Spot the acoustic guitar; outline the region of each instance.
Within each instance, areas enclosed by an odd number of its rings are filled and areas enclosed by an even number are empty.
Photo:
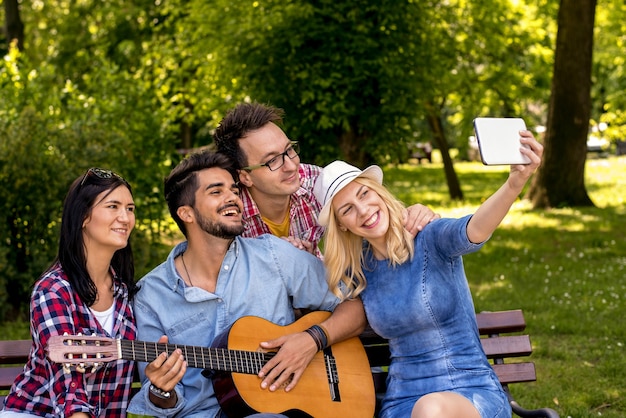
[[[171,353],[177,349],[181,349],[189,367],[206,369],[203,374],[211,378],[219,404],[228,417],[237,418],[259,412],[284,414],[291,417],[305,417],[370,418],[374,416],[375,396],[373,380],[365,350],[359,338],[355,337],[333,345],[316,354],[294,389],[289,392],[282,390],[271,392],[261,389],[257,374],[265,363],[274,356],[275,352],[260,351],[259,342],[302,331],[325,320],[330,314],[322,311],[309,313],[288,326],[280,326],[258,317],[250,316],[239,318],[228,331],[216,339],[216,344],[211,348],[80,335],[51,336],[48,343],[48,356],[51,361],[69,366],[74,365],[80,370],[90,366],[95,368],[104,363],[121,359],[145,362],[151,362],[162,352]]]

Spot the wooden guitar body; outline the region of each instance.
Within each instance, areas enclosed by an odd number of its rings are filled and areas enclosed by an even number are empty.
[[[326,351],[330,353],[318,352],[307,368],[295,388],[288,393],[281,389],[273,392],[259,388],[261,381],[256,375],[219,371],[212,375],[215,393],[222,408],[229,418],[244,417],[256,412],[281,413],[295,418],[304,417],[370,418],[374,416],[375,400],[374,386],[368,359],[359,338],[354,338],[335,344]],[[216,340],[216,346],[222,346],[232,350],[258,351],[260,342],[288,334],[302,331],[315,324],[319,324],[330,315],[326,312],[314,312],[302,317],[299,321],[287,326],[279,326],[258,317],[245,317],[234,324],[229,331]],[[327,364],[329,355],[333,356],[336,367],[336,385],[329,381]]]

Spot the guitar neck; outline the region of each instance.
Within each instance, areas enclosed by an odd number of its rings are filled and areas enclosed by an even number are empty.
[[[274,356],[275,352],[258,352],[238,350],[233,350],[222,348],[211,348],[161,343],[156,343],[132,340],[118,340],[119,355],[122,359],[145,362],[150,362],[157,358],[160,353],[165,352],[169,355],[177,349],[181,350],[189,367],[224,371],[248,374],[257,374],[266,362]]]

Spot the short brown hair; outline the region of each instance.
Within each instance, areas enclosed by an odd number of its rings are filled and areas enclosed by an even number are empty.
[[[214,141],[217,147],[218,152],[225,154],[235,162],[238,168],[244,167],[248,165],[247,157],[244,153],[239,145],[239,139],[245,137],[248,132],[258,129],[271,122],[281,126],[284,114],[283,110],[270,105],[256,103],[242,103],[231,109],[221,121],[214,134]]]

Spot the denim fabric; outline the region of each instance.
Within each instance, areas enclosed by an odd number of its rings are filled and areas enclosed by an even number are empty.
[[[389,340],[392,361],[389,369],[388,386],[381,413],[381,418],[409,417],[415,402],[423,395],[434,392],[451,391],[467,397],[475,406],[483,418],[510,417],[511,413],[506,396],[483,351],[479,336],[471,294],[464,271],[462,255],[476,251],[483,245],[470,243],[465,232],[470,216],[459,219],[442,219],[431,223],[415,238],[415,257],[397,268],[391,268],[386,261],[377,261],[368,253],[365,271],[368,286],[361,295],[369,323],[376,332]]]
[[[208,347],[212,345],[214,339],[228,329],[238,319],[247,315],[258,316],[279,325],[286,325],[294,321],[293,307],[317,310],[333,311],[340,301],[329,291],[325,278],[325,270],[321,261],[313,255],[298,249],[286,241],[270,235],[264,235],[258,238],[237,238],[230,247],[221,266],[215,293],[210,293],[196,287],[186,287],[174,264],[174,259],[186,249],[187,243],[181,243],[174,248],[166,261],[139,281],[140,290],[134,300],[139,341],[157,341],[161,335],[167,335],[170,343]],[[149,401],[144,369],[147,363],[139,363],[140,376],[144,382],[142,389],[131,401],[128,411],[133,413],[156,416],[213,417],[220,411],[210,380],[201,375],[202,370],[189,368],[176,388],[179,401],[174,408],[165,410],[157,408]]]
[[[39,416],[24,412],[17,412],[0,410],[0,418],[42,418]]]

